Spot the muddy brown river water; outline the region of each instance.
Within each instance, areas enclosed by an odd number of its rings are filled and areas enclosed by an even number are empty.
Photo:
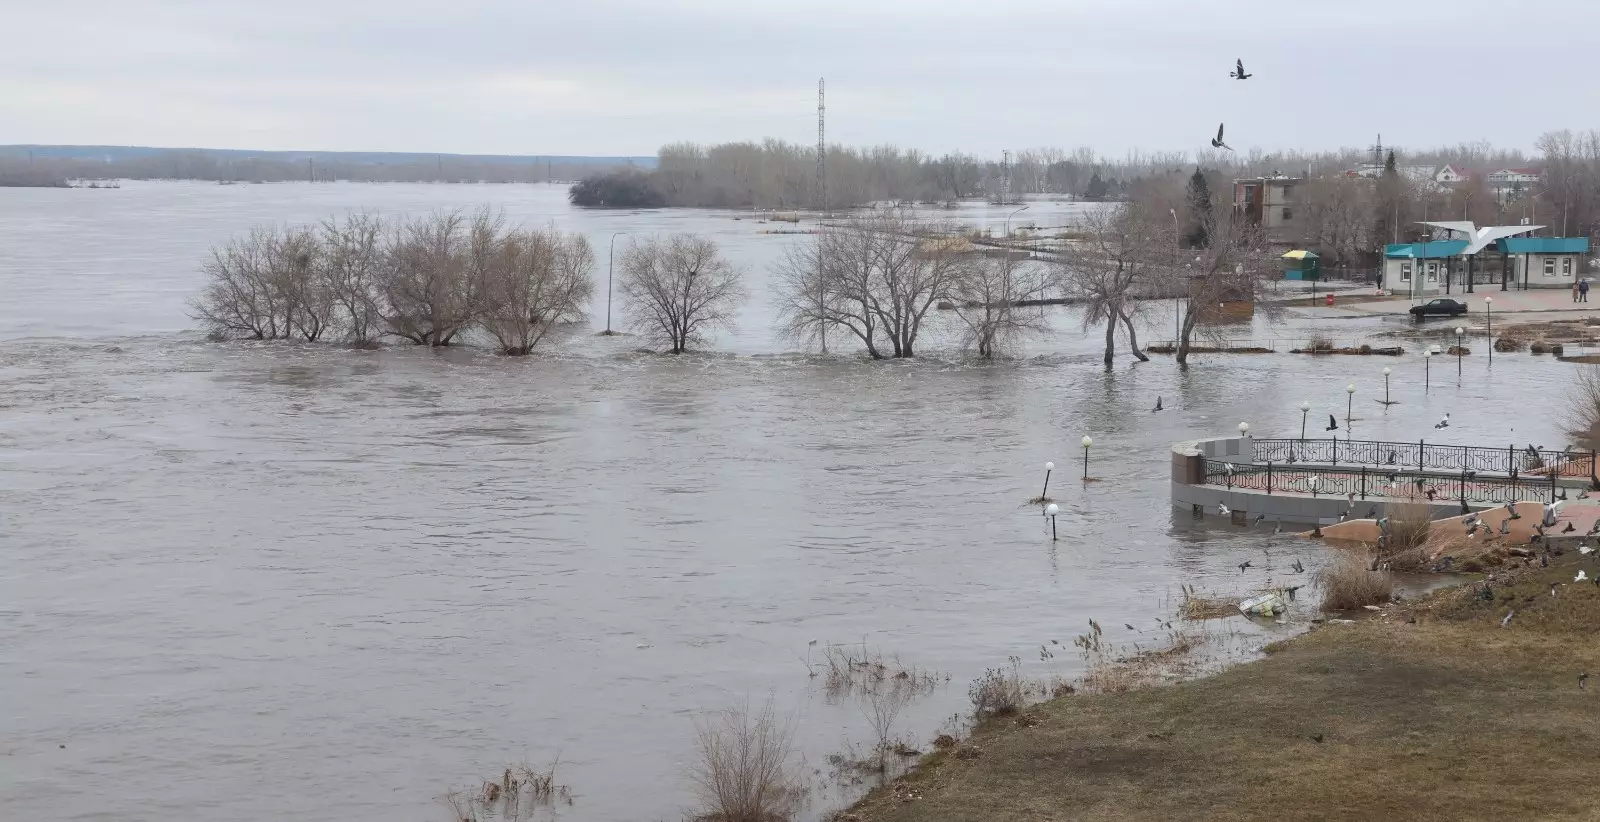
[[[1326,556],[1319,546],[1169,510],[1169,443],[1231,432],[1244,420],[1260,435],[1298,433],[1301,400],[1313,402],[1311,421],[1345,411],[1345,384],[1356,383],[1356,436],[1415,440],[1450,410],[1449,442],[1563,443],[1557,412],[1571,366],[1524,354],[1467,358],[1464,380],[1437,362],[1424,395],[1421,357],[1210,356],[1180,372],[1167,357],[1101,368],[1097,332],[1083,333],[1072,310],[1052,308],[1056,331],[1007,363],[973,364],[936,327],[922,361],[878,363],[800,353],[774,336],[766,269],[792,241],[721,211],[574,213],[553,187],[328,184],[245,186],[131,182],[111,191],[0,189],[0,817],[72,820],[446,820],[435,796],[496,774],[506,761],[559,759],[575,798],[562,819],[677,820],[693,804],[685,777],[697,713],[769,697],[794,720],[806,764],[826,774],[826,756],[868,736],[860,705],[827,699],[804,665],[809,643],[864,643],[951,677],[901,717],[901,733],[923,744],[967,704],[967,684],[1015,654],[1028,675],[1076,675],[1082,662],[1070,651],[1040,662],[1040,644],[1069,641],[1097,618],[1115,643],[1148,642],[1179,584],[1234,591],[1241,557],[1255,557],[1260,586],[1300,556],[1313,571]],[[305,221],[359,206],[395,213],[499,203],[513,218],[588,232],[599,251],[602,301],[606,244],[614,232],[704,231],[750,270],[752,301],[711,351],[677,358],[641,354],[635,340],[576,334],[522,360],[472,349],[348,351],[325,346],[205,343],[184,314],[205,248],[258,222]],[[1302,317],[1237,334],[1367,336],[1393,327],[1379,320]],[[1036,495],[1044,460],[1056,460],[1060,542],[1025,499]],[[1234,619],[1228,629],[1243,652],[1285,630]],[[1079,206],[1042,203],[1022,214],[1042,226],[1063,225]],[[1009,211],[973,205],[952,216],[998,227]],[[850,793],[821,787],[809,813],[821,814]],[[1149,334],[1172,326],[1167,305],[1150,304]],[[1096,483],[1078,483],[1085,433]],[[1386,364],[1398,406],[1378,407]]]

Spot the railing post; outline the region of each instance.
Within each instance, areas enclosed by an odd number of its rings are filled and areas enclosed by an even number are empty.
[[[1273,464],[1269,460],[1267,467],[1266,494],[1271,495],[1273,488]]]
[[[1508,446],[1508,460],[1506,472],[1509,476],[1512,472],[1512,468],[1515,463],[1515,447],[1514,444]]]
[[[1360,495],[1362,500],[1366,499],[1367,466],[1363,465],[1361,469],[1360,490]]]
[[[1600,478],[1597,478],[1596,471],[1596,450],[1591,448],[1591,459],[1590,463],[1591,471],[1590,475],[1591,483],[1590,490],[1600,490]]]
[[[1464,470],[1469,467],[1469,451],[1468,446],[1462,445],[1462,465]]]
[[[1332,444],[1332,457],[1331,464],[1337,465],[1337,435],[1331,438]]]
[[[1419,445],[1418,466],[1419,470],[1425,468],[1425,440],[1419,439]]]
[[[1549,490],[1550,498],[1550,503],[1553,504],[1556,502],[1556,471],[1547,465],[1547,470],[1550,480],[1550,486]]]
[[[1460,488],[1459,499],[1463,507],[1465,506],[1466,502],[1465,498],[1466,492],[1466,486],[1467,480],[1465,467],[1463,468],[1460,475]]]

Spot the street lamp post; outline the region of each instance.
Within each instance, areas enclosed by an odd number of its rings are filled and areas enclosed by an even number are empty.
[[[1053,462],[1046,462],[1045,465],[1046,474],[1044,480],[1044,485],[1040,497],[1041,500],[1048,500],[1047,494],[1050,477],[1054,467]]]
[[[1350,425],[1353,414],[1353,396],[1356,390],[1354,383],[1347,385],[1346,389],[1347,393],[1347,413],[1346,424],[1347,438],[1352,438],[1353,436],[1350,431]]]
[[[1089,452],[1092,444],[1092,438],[1086,435],[1082,438],[1081,443],[1084,449],[1084,458],[1083,479],[1087,481],[1088,477]]]
[[[1056,524],[1056,517],[1059,513],[1059,509],[1058,505],[1052,503],[1046,506],[1044,513],[1051,520],[1052,536],[1052,541],[1057,541]]]
[[[1458,382],[1462,375],[1462,357],[1464,350],[1462,344],[1463,340],[1464,328],[1459,326],[1454,329],[1458,339],[1457,343],[1458,377]]]
[[[1300,407],[1302,411],[1302,420],[1301,437],[1302,443],[1304,446],[1305,436],[1305,432],[1310,403],[1307,401],[1303,401]]]
[[[1248,437],[1250,428],[1249,424],[1246,422],[1242,422],[1238,424],[1238,429],[1242,437]]]
[[[1383,404],[1387,406],[1394,404],[1390,398],[1390,376],[1392,372],[1392,368],[1385,367],[1382,371],[1385,381],[1385,397]]]
[[[1430,366],[1432,354],[1431,350],[1425,348],[1422,355],[1425,363],[1425,394],[1429,389],[1430,376],[1431,370]]]
[[[1492,328],[1492,297],[1485,296],[1485,303],[1487,332],[1487,342],[1488,350],[1487,354],[1489,363],[1492,364],[1493,345]]]
[[[610,336],[614,334],[611,327],[612,309],[612,291],[614,260],[614,244],[617,236],[625,235],[629,232],[616,232],[611,235],[608,253],[608,265],[606,327],[604,335]]]
[[[1010,240],[1010,222],[1012,217],[1024,210],[1028,210],[1029,206],[1025,205],[1009,214],[1006,219],[1005,224],[1005,239]]]

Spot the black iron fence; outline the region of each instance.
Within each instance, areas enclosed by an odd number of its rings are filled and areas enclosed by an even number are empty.
[[[1322,466],[1237,464],[1206,459],[1206,484],[1271,493],[1297,493],[1319,497],[1352,498],[1359,500],[1408,500],[1444,502],[1456,501],[1497,504],[1526,501],[1553,502],[1566,496],[1568,492],[1558,486],[1555,474],[1540,476],[1521,475],[1517,477],[1485,475],[1470,471],[1463,471],[1455,475],[1384,470],[1362,466],[1344,469]]]
[[[1406,468],[1499,473],[1509,477],[1527,474],[1593,478],[1595,451],[1557,451],[1510,445],[1504,448],[1428,444],[1422,440],[1407,443],[1326,438],[1291,439],[1258,438],[1254,440],[1254,457],[1257,462],[1281,463],[1292,466],[1304,463],[1324,463],[1330,465],[1368,466],[1390,469]]]

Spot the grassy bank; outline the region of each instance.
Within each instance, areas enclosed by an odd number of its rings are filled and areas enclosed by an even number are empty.
[[[1393,819],[1416,820],[1594,819],[1600,811],[1600,781],[1593,778],[1600,748],[1600,677],[1580,689],[1579,673],[1600,671],[1600,586],[1572,582],[1581,558],[1571,551],[1541,570],[1536,563],[1489,580],[1471,583],[1346,624],[1328,624],[1272,647],[1267,657],[1200,680],[1118,694],[1065,696],[1031,708],[1021,716],[990,720],[960,745],[933,753],[911,774],[879,789],[837,818],[850,822],[937,822],[953,820]],[[1582,560],[1592,576],[1598,563]]]

